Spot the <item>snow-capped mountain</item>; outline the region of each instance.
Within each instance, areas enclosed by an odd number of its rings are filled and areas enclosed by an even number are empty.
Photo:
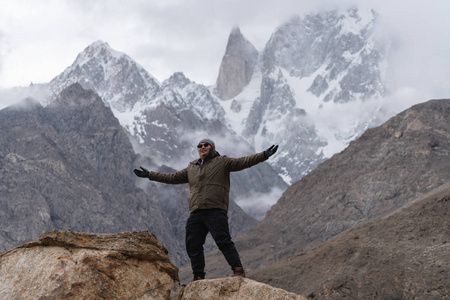
[[[127,55],[111,48],[108,44],[98,40],[80,53],[72,65],[49,83],[49,87],[53,94],[57,94],[64,88],[77,81],[84,86],[97,92],[107,105],[111,107],[115,115],[130,134],[151,149],[160,154],[158,158],[161,162],[173,166],[173,159],[179,152],[179,148],[191,150],[196,141],[192,141],[188,143],[190,132],[201,130],[208,132],[212,122],[224,123],[224,112],[222,108],[206,87],[193,83],[181,73],[176,73],[164,82],[160,83]]]
[[[217,94],[221,99],[231,128],[250,143],[255,148],[264,148],[273,143],[280,143],[280,154],[270,162],[289,184],[298,180],[326,158],[339,151],[370,126],[378,125],[385,118],[376,99],[380,99],[387,93],[381,78],[383,57],[375,45],[374,31],[376,27],[377,14],[372,11],[362,12],[352,8],[344,13],[331,11],[295,17],[281,26],[275,31],[259,56],[255,59],[249,43],[241,33],[235,29],[231,34],[217,83]],[[239,83],[234,82],[226,86],[223,78],[248,78],[244,76],[251,68],[254,72],[240,92],[236,93],[236,87],[244,85],[243,79]],[[370,108],[366,114],[366,107]]]
[[[337,11],[323,12],[302,17],[295,17],[290,21],[278,28],[271,38],[264,50],[263,57],[265,72],[270,73],[280,68],[287,71],[290,76],[301,79],[306,78],[311,78],[312,82],[307,91],[316,96],[323,101],[345,102],[377,96],[385,95],[385,89],[380,77],[380,54],[374,43],[373,34],[376,27],[377,14],[373,11],[360,11],[352,9],[340,15]]]
[[[136,151],[152,158],[155,165],[178,169],[186,167],[186,162],[197,157],[195,146],[199,139],[207,136],[215,140],[221,154],[239,156],[261,151],[273,144],[280,144],[279,153],[268,161],[272,168],[264,170],[259,177],[267,183],[262,187],[256,184],[247,189],[239,189],[239,198],[249,198],[252,194],[279,191],[263,209],[268,209],[275,201],[287,184],[297,181],[327,158],[340,151],[369,127],[377,125],[392,115],[384,111],[382,99],[387,92],[382,78],[384,62],[384,55],[376,46],[375,33],[377,16],[375,12],[352,9],[343,13],[331,11],[295,17],[276,29],[262,51],[258,51],[243,35],[238,28],[233,28],[222,62],[216,85],[207,87],[193,82],[180,73],[176,73],[161,83],[125,53],[118,52],[102,41],[95,42],[80,53],[72,65],[46,85],[38,87],[47,90],[40,100],[46,104],[64,88],[76,82],[98,93],[133,139]],[[238,185],[244,182],[237,177]]]
[[[82,52],[77,57],[73,64],[69,67],[61,74],[53,79],[49,85],[52,92],[57,94],[66,87],[74,83],[78,82],[87,88],[94,90],[103,98],[106,103],[119,113],[129,112],[136,103],[144,103],[155,96],[159,89],[159,82],[126,54],[113,50],[108,44],[101,41],[97,41],[90,45]]]
[[[128,132],[134,144],[136,152],[151,159],[154,166],[159,167],[177,169],[185,168],[188,162],[198,157],[195,145],[204,137],[209,137],[216,141],[217,150],[222,154],[237,157],[261,151],[265,149],[254,149],[231,129],[227,122],[226,113],[217,97],[211,93],[210,88],[191,81],[180,72],[174,74],[168,79],[160,83],[135,62],[127,55],[114,50],[106,43],[99,41],[88,46],[65,71],[53,79],[45,88],[49,89],[51,95],[55,95],[67,86],[77,81],[85,88],[94,90],[112,110],[119,122]],[[255,167],[257,171],[252,177],[245,171],[234,174],[231,179],[233,187],[230,198],[237,200],[251,215],[260,219],[280,195],[287,185],[274,169],[267,164],[262,164]],[[269,203],[262,201],[257,210],[248,204],[249,199],[262,194],[273,194]],[[47,102],[53,98],[48,96]]]

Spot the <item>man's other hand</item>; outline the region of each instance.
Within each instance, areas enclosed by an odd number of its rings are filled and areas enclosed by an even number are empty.
[[[143,167],[141,166],[140,168],[143,170],[135,169],[134,170],[134,174],[135,172],[136,176],[143,178],[149,178],[149,171]]]
[[[265,157],[268,158],[274,154],[275,154],[278,148],[278,145],[273,145],[266,150],[264,152]]]

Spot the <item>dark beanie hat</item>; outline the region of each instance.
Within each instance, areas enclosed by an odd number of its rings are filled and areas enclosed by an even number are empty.
[[[202,143],[208,143],[215,151],[216,149],[215,150],[215,145],[214,143],[211,139],[207,138],[202,139],[199,143],[199,144]]]

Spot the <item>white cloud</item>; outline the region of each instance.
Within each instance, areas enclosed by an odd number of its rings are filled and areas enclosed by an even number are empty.
[[[233,26],[238,25],[245,36],[261,50],[275,29],[293,15],[320,9],[334,9],[337,1],[325,0],[318,1],[276,0],[238,0],[220,1],[198,0],[166,0],[154,1],[132,0],[128,1],[70,0],[47,0],[37,1],[15,0],[0,0],[0,88],[50,81],[74,61],[76,55],[92,42],[102,40],[109,43],[112,48],[128,54],[159,80],[163,81],[175,72],[182,71],[192,80],[206,85],[213,84],[216,79],[229,34]],[[380,13],[381,28],[380,35],[397,37],[403,48],[395,63],[397,88],[401,89],[414,88],[429,91],[430,97],[446,97],[450,67],[450,41],[449,37],[450,20],[445,14],[450,8],[450,2],[445,0],[435,1],[356,1],[360,8],[373,8]],[[339,7],[349,7],[353,1],[339,1]]]
[[[258,220],[262,220],[264,218],[265,214],[277,201],[285,191],[275,187],[270,192],[266,193],[252,193],[252,196],[248,198],[244,198],[240,197],[239,199],[235,199],[236,202],[245,212]]]

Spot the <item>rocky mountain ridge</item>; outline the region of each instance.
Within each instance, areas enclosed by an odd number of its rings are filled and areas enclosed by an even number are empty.
[[[388,216],[364,223],[341,234],[322,245],[301,252],[270,266],[250,272],[249,276],[254,279],[293,292],[305,295],[310,299],[428,299],[450,299],[450,286],[448,280],[450,273],[450,245],[449,241],[450,231],[450,181],[430,192],[413,200],[408,204]]]

